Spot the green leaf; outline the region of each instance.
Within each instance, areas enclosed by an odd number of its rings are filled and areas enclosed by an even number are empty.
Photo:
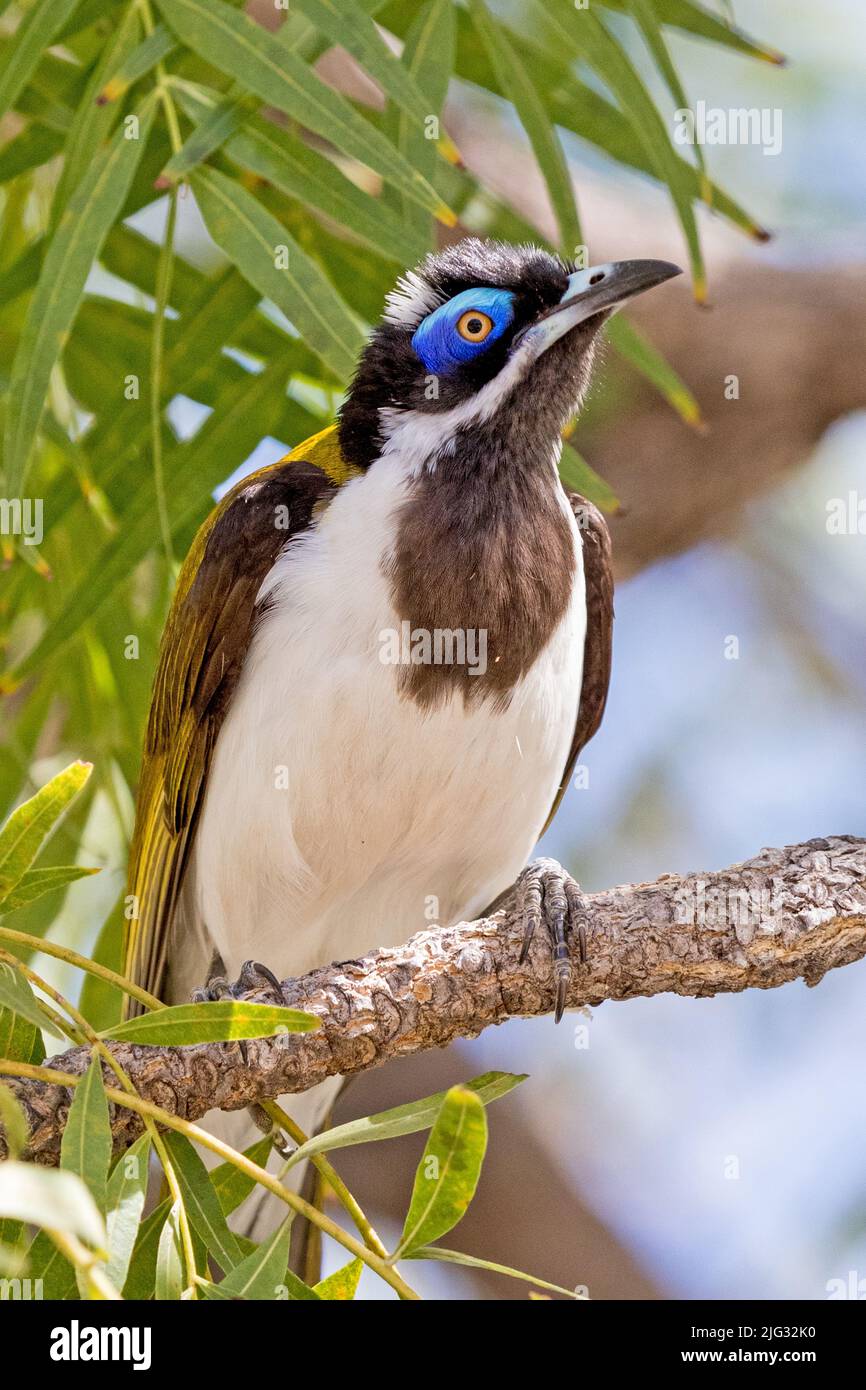
[[[614,514],[620,509],[621,503],[612,489],[591,467],[571,444],[564,440],[558,471],[563,486],[581,495],[608,514]]]
[[[397,1254],[401,1256],[440,1237],[460,1221],[475,1193],[487,1144],[487,1123],[483,1104],[474,1091],[457,1086],[448,1091],[430,1135],[416,1173],[412,1197]]]
[[[100,263],[111,273],[137,287],[152,298],[156,296],[158,267],[161,249],[158,243],[126,224],[117,224],[110,232],[101,251]],[[204,309],[219,292],[220,282],[238,274],[230,270],[211,278],[190,264],[176,249],[171,291],[172,306],[183,316],[196,314]],[[209,292],[204,295],[205,286]]]
[[[57,44],[64,43],[73,53],[86,59],[91,50],[91,42],[95,36],[85,33],[99,23],[101,32],[107,19],[112,21],[119,18],[117,12],[124,0],[82,0],[71,16],[57,34]],[[79,41],[86,36],[86,42],[79,45]],[[82,55],[80,48],[86,50]]]
[[[146,75],[177,48],[177,41],[164,25],[158,24],[141,43],[123,56],[122,60],[104,83],[99,93],[98,100],[100,104],[117,102],[133,84]]]
[[[141,1221],[136,1238],[126,1282],[123,1287],[124,1300],[139,1302],[154,1297],[158,1251],[163,1228],[171,1208],[170,1199],[166,1198]]]
[[[210,1180],[219,1201],[224,1216],[231,1215],[257,1186],[257,1182],[231,1162],[223,1162],[213,1169],[210,1174]],[[272,1147],[270,1137],[264,1136],[244,1151],[244,1156],[259,1166],[266,1166]]]
[[[577,247],[584,244],[571,176],[562,146],[530,74],[529,65],[521,58],[502,28],[495,23],[483,0],[469,0],[469,8],[475,25],[487,49],[501,88],[508,93],[532,146],[537,162],[545,180],[559,228],[561,249],[568,255],[574,255]]]
[[[527,19],[534,15],[542,22],[547,21],[540,37],[557,56],[570,53],[575,60],[587,62],[607,86],[630,121],[632,130],[658,175],[668,186],[682,226],[689,252],[696,299],[704,300],[706,291],[706,280],[691,193],[682,175],[683,164],[673,147],[668,129],[633,65],[620,45],[591,10],[577,10],[556,4],[556,0],[528,0]]]
[[[123,17],[101,54],[90,76],[82,98],[69,130],[64,149],[63,170],[56,188],[52,204],[52,230],[56,227],[71,195],[84,178],[96,155],[116,119],[116,108],[97,102],[97,96],[112,71],[135,46],[139,31],[139,18],[137,10],[130,8]]]
[[[203,120],[197,125],[180,150],[174,153],[163,171],[166,178],[179,180],[220,147],[230,135],[238,131],[257,108],[255,97],[251,97],[242,83],[234,82],[224,96]],[[280,46],[300,55],[311,65],[315,59],[327,46],[325,41],[317,41],[314,30],[302,16],[291,13],[274,34],[275,42]],[[369,14],[383,6],[384,0],[360,0]]]
[[[48,1015],[42,1011],[26,979],[13,967],[0,961],[0,1027],[8,1028],[4,1021],[4,1016],[7,1011],[18,1016],[36,1029],[48,1032],[53,1036],[62,1036]]]
[[[43,260],[39,282],[33,295],[12,368],[5,434],[6,488],[9,496],[21,495],[31,448],[41,418],[51,373],[74,319],[88,275],[108,231],[120,211],[148,136],[155,106],[150,98],[139,113],[139,139],[125,139],[126,126],[121,127],[102,158],[95,160],[68,205]]]
[[[22,1276],[27,1268],[26,1253],[22,1246],[13,1245],[6,1241],[2,1240],[2,1231],[3,1223],[0,1221],[0,1276],[11,1279]],[[15,1229],[23,1229],[20,1223],[14,1223]]]
[[[42,1019],[40,1013],[38,1022],[21,1012],[22,997],[24,1009],[36,1008],[35,1001],[27,981],[15,968],[5,963],[0,963],[0,1057],[10,1060],[29,1062],[39,1065],[45,1058],[45,1050],[42,1038]],[[4,998],[12,1000],[13,1008],[3,1002]]]
[[[692,0],[653,0],[655,10],[661,23],[679,28],[689,33],[755,58],[778,65],[784,64],[786,60],[780,52],[752,39],[741,30]],[[608,8],[623,11],[630,0],[600,0]]]
[[[242,91],[235,83],[230,90],[229,94],[208,110],[180,149],[174,153],[165,166],[162,176],[165,180],[180,182],[224,144],[230,136],[238,132],[243,126],[247,118],[255,113],[256,103],[245,95],[232,95]],[[182,88],[177,95],[181,99]]]
[[[62,59],[49,51],[41,55],[27,87],[21,91],[15,102],[15,110],[65,134],[73,118],[75,106],[80,97],[86,77],[83,66]],[[5,61],[15,39],[0,40],[0,70],[5,66]]]
[[[13,1277],[27,1269],[26,1255],[28,1236],[24,1223],[8,1218],[1,1218],[0,1223],[0,1275],[8,1275]]]
[[[102,1035],[105,1039],[131,1041],[139,1044],[177,1046],[268,1037],[287,1032],[308,1032],[320,1027],[320,1020],[314,1015],[287,1008],[234,1000],[221,1000],[212,1002],[186,1004],[168,1007],[132,1018],[110,1029]]]
[[[451,0],[430,0],[418,12],[406,36],[402,59],[420,89],[428,100],[432,112],[439,113],[444,104],[453,70],[456,32],[454,10]],[[415,130],[415,139],[408,142],[407,149],[425,149],[429,151],[432,142],[426,139],[424,132]],[[401,116],[401,126],[406,129],[405,122]]]
[[[169,1151],[189,1223],[224,1270],[228,1271],[240,1264],[243,1257],[237,1239],[227,1226],[224,1213],[204,1163],[186,1138],[179,1133],[169,1133],[164,1140]]]
[[[27,1251],[27,1265],[29,1278],[41,1280],[43,1297],[47,1301],[73,1300],[79,1297],[76,1281],[76,1272],[73,1266],[59,1250],[45,1230],[37,1231]]]
[[[209,418],[191,442],[178,445],[166,458],[165,475],[172,478],[172,488],[168,498],[174,535],[191,524],[196,524],[211,501],[214,487],[225,478],[228,467],[248,456],[264,435],[270,433],[284,406],[287,367],[279,360],[264,371],[227,389],[219,411]],[[39,642],[14,674],[19,678],[62,650],[78,634],[83,624],[103,607],[155,543],[153,524],[155,494],[152,469],[137,489],[117,531],[98,552],[91,565],[87,566],[65,603],[48,624]]]
[[[236,1301],[236,1297],[230,1293],[224,1292],[221,1285],[214,1282],[203,1277],[199,1277],[196,1281],[196,1285],[199,1295],[208,1301]]]
[[[310,1138],[292,1154],[290,1166],[314,1154],[357,1144],[393,1138],[422,1131],[433,1125],[448,1094],[444,1091],[403,1105],[329,1129]],[[526,1074],[488,1072],[466,1083],[463,1089],[473,1092],[484,1105],[504,1096],[526,1079]]]
[[[669,53],[660,22],[650,0],[627,0],[627,9],[638,27],[674,102],[678,109],[687,108],[689,103],[678,73]],[[703,193],[705,201],[709,202],[711,197],[706,171],[703,151],[699,143],[695,142],[694,147],[695,159],[703,177]]]
[[[157,1301],[176,1301],[180,1299],[184,1285],[183,1262],[180,1229],[180,1203],[176,1202],[171,1208],[161,1229],[156,1259],[154,1296]]]
[[[61,1142],[61,1168],[76,1175],[85,1182],[100,1212],[105,1213],[108,1172],[111,1160],[112,1146],[108,1106],[102,1074],[102,1064],[98,1057],[94,1056],[83,1078],[75,1088]]]
[[[222,1296],[229,1295],[235,1298],[263,1301],[288,1297],[289,1300],[318,1301],[318,1294],[287,1269],[292,1216],[288,1217],[271,1235],[227,1275],[219,1286]]]
[[[0,118],[15,105],[18,97],[30,80],[43,54],[77,7],[80,0],[40,0],[25,15],[5,50],[0,68]]]
[[[187,46],[259,97],[331,142],[343,153],[361,161],[446,221],[452,221],[434,189],[342,96],[324,85],[303,60],[244,14],[236,14],[221,0],[156,0],[167,24]]]
[[[549,1291],[559,1293],[572,1299],[577,1299],[578,1295],[574,1291],[531,1276],[513,1268],[458,1252],[434,1246],[422,1246],[406,1254],[407,1259],[441,1261],[475,1269],[480,1269],[510,1277]]]
[[[293,0],[294,9],[305,15],[324,36],[349,52],[378,84],[384,94],[416,121],[422,129],[430,112],[427,101],[410,73],[386,45],[372,18],[353,0]]]
[[[176,342],[170,340],[165,369],[168,379],[183,382],[186,393],[197,399],[203,377],[229,359],[214,355],[214,344],[231,341],[251,314],[259,296],[232,267],[214,281],[204,280],[197,292],[197,302],[181,319],[181,331]],[[117,400],[116,407],[107,412],[100,425],[86,441],[95,468],[99,465],[99,479],[104,487],[116,478],[126,478],[126,461],[149,434],[149,415],[140,402]],[[72,480],[68,479],[68,494],[64,491],[62,499],[72,506],[76,493]],[[274,338],[288,346],[288,340],[274,328]],[[143,261],[140,252],[135,258],[140,279]],[[247,379],[247,390],[261,389]],[[226,392],[221,386],[221,405],[225,404]],[[54,487],[61,488],[65,480],[61,478]],[[58,509],[62,502],[58,495],[55,500]]]
[[[44,843],[70,803],[85,785],[92,769],[92,764],[79,761],[72,764],[54,777],[31,798],[17,807],[0,832],[0,905],[20,882],[41,850]]]
[[[9,1160],[0,1164],[0,1216],[11,1217],[33,1225],[75,1234],[99,1250],[105,1250],[106,1234],[102,1217],[88,1189],[78,1176],[69,1171],[51,1169],[34,1164]]]
[[[0,915],[11,912],[36,900],[45,894],[56,890],[82,878],[95,875],[101,872],[100,868],[72,865],[28,870],[18,882],[15,888],[5,898],[0,905]]]
[[[63,147],[63,138],[59,133],[41,125],[31,124],[14,139],[5,144],[0,152],[0,183],[5,183],[23,173],[40,166],[57,155]]]
[[[313,349],[341,377],[353,372],[364,336],[339,295],[315,262],[308,258],[285,229],[248,191],[216,171],[203,169],[193,174],[191,181],[202,216],[213,239],[254,286],[282,310]],[[288,261],[284,269],[276,263],[278,256]]]
[[[450,0],[430,0],[418,12],[405,35],[401,60],[429,101],[429,113],[439,115],[443,107],[454,66],[456,33],[455,9]],[[437,167],[436,154],[431,141],[426,138],[426,132],[393,105],[384,114],[383,129],[392,139],[401,153],[431,181],[442,174],[443,165]],[[432,247],[430,217],[415,204],[409,203],[391,190],[385,191],[401,207],[404,219],[410,226],[417,244],[410,255],[403,258],[405,264],[411,264]]]
[[[29,1134],[29,1127],[23,1110],[17,1098],[8,1085],[0,1081],[0,1125],[5,1139],[8,1157],[13,1160],[17,1160],[27,1145]]]
[[[29,291],[36,282],[41,268],[44,249],[44,239],[40,239],[29,245],[25,249],[0,277],[0,307],[5,306]]]
[[[106,1206],[107,1245],[109,1256],[105,1272],[111,1283],[118,1289],[122,1289],[126,1281],[147,1193],[149,1160],[151,1148],[151,1138],[145,1133],[124,1153],[120,1155],[108,1183]]]
[[[359,1259],[354,1259],[315,1285],[315,1291],[321,1299],[331,1301],[350,1301],[354,1299],[363,1269],[363,1262]]]
[[[242,128],[224,143],[223,152],[228,158],[307,206],[314,208],[367,242],[373,249],[389,255],[405,264],[414,259],[415,247],[404,226],[379,199],[374,199],[344,176],[330,160],[270,122],[256,116],[249,119]],[[193,119],[201,119],[210,108],[207,103],[194,97],[184,88],[177,93],[178,104]]]
[[[618,313],[609,322],[606,329],[607,337],[621,355],[655,387],[686,423],[699,430],[705,428],[699,403],[678,374],[645,336],[630,320]]]
[[[524,31],[519,37],[519,47],[526,52],[536,85],[551,119],[620,164],[640,171],[663,183],[657,165],[647,152],[647,146],[635,140],[630,120],[609,100],[585,83],[575,78],[570,65],[575,55],[567,50],[556,54],[540,46],[537,33],[530,37]],[[456,74],[463,79],[484,87],[508,100],[509,94],[498,87],[496,77],[466,13],[458,13],[458,40]],[[711,184],[712,209],[758,240],[766,240],[769,234],[718,185]],[[699,170],[677,155],[680,176],[685,189],[695,198],[702,196]]]
[[[79,1001],[79,1009],[93,1029],[97,1031],[106,1029],[121,1021],[123,1015],[124,995],[118,987],[98,976],[86,971]],[[110,912],[99,932],[96,944],[90,954],[90,958],[95,964],[104,965],[118,973],[123,974],[123,933],[124,923],[122,912],[117,908]]]

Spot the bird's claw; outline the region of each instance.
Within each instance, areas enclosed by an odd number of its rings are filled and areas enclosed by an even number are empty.
[[[568,942],[569,931],[577,930],[581,963],[587,959],[585,923],[582,908],[582,893],[578,883],[553,859],[538,859],[528,866],[518,878],[516,886],[517,915],[523,922],[523,937],[519,959],[521,964],[526,960],[537,929],[543,920],[552,945],[555,988],[555,1022],[559,1022],[563,1014],[572,975],[572,966]]]
[[[248,960],[243,963],[237,981],[230,983],[223,973],[211,973],[204,987],[194,990],[191,996],[192,1002],[211,1002],[228,998],[238,999],[251,992],[265,993],[272,996],[274,1002],[282,1006],[285,1002],[281,984],[272,971],[264,965],[253,960]]]
[[[274,1003],[283,1006],[285,1002],[281,984],[273,972],[266,966],[253,960],[248,960],[243,963],[238,980],[234,988],[238,995],[254,991],[271,995]]]
[[[213,1002],[225,999],[237,999],[252,991],[273,995],[273,1001],[282,1007],[285,1001],[280,983],[272,971],[261,963],[251,960],[243,963],[237,981],[231,984],[222,972],[222,962],[216,958],[218,973],[212,973],[204,986],[192,992],[191,999],[193,1003]],[[244,1062],[248,1063],[248,1052],[246,1040],[239,1040],[239,1046]]]

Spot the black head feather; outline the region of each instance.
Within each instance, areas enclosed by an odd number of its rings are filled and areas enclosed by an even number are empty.
[[[402,280],[390,297],[385,317],[369,339],[340,417],[340,444],[349,462],[367,468],[383,449],[380,410],[409,410],[430,413],[448,411],[470,398],[505,367],[515,340],[520,332],[561,301],[574,266],[538,247],[469,238],[428,257]],[[588,380],[592,341],[602,319],[580,325],[544,354],[498,412],[496,422],[504,432],[516,427],[551,445],[576,406]],[[425,315],[463,291],[477,287],[503,288],[513,292],[515,313],[510,329],[487,350],[446,377],[437,378],[432,390],[429,372],[412,347],[412,336]]]

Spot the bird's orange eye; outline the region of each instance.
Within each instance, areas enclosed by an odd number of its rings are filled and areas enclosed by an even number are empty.
[[[470,310],[462,314],[456,325],[458,334],[465,340],[474,343],[482,342],[489,336],[494,326],[492,319],[486,314],[478,310]]]

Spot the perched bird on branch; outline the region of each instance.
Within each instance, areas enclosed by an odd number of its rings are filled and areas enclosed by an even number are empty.
[[[563,490],[557,472],[561,433],[587,391],[597,331],[620,304],[679,272],[665,261],[630,261],[577,269],[540,250],[468,239],[425,261],[399,281],[363,355],[336,424],[233,487],[202,527],[183,566],[161,648],[141,774],[129,886],[137,916],[128,925],[127,968],[147,989],[176,1002],[207,978],[206,998],[224,995],[237,975],[245,988],[404,941],[421,927],[475,918],[516,883],[527,949],[538,927],[548,932],[561,1012],[570,967],[565,938],[581,911],[579,886],[550,859],[526,867],[527,858],[558,804],[577,755],[601,722],[610,671],[612,588],[607,529],[596,508]],[[290,1107],[303,1128],[313,1130],[328,1099],[318,1087]]]

